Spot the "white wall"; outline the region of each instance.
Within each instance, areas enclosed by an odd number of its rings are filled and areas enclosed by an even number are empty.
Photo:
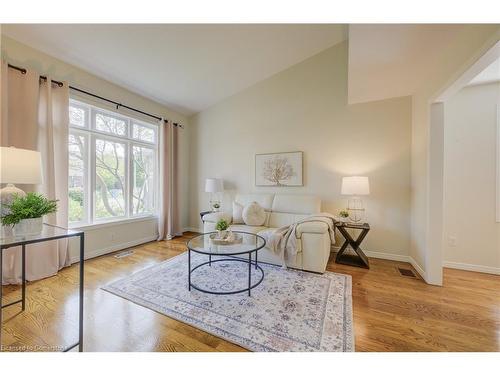
[[[192,117],[192,151],[190,171],[191,191],[191,227],[200,228],[199,211],[207,208],[208,195],[202,191],[205,177],[224,178],[226,189],[244,192],[284,192],[294,194],[316,194],[323,200],[323,210],[335,213],[346,206],[346,199],[340,195],[341,176],[357,174],[370,176],[371,194],[366,200],[369,221],[373,228],[363,245],[366,250],[385,253],[405,260],[409,250],[410,226],[410,160],[411,102],[408,97],[356,105],[347,105],[347,43],[343,42],[304,61]],[[258,153],[288,151],[304,151],[304,187],[286,188],[254,187],[254,155]]]
[[[350,56],[349,64],[349,103],[372,100],[379,100],[400,95],[412,95],[411,196],[411,238],[410,261],[427,282],[438,285],[442,284],[442,232],[435,229],[442,225],[442,166],[443,144],[432,138],[442,136],[442,124],[439,120],[439,108],[430,109],[434,102],[442,102],[442,96],[461,87],[459,80],[463,80],[465,72],[500,39],[500,26],[495,24],[476,24],[438,25],[350,25],[349,30]],[[436,124],[440,129],[433,129],[432,120],[437,120]]]
[[[443,261],[446,266],[500,274],[500,223],[496,223],[496,154],[497,108],[500,104],[500,83],[493,83],[466,87],[460,91],[445,103],[444,180],[444,228],[445,244]]]
[[[349,28],[349,103],[358,103],[412,95],[422,83],[422,79],[428,75],[435,68],[436,64],[448,44],[454,40],[461,31],[467,29],[470,25],[458,24],[351,24]]]
[[[64,80],[77,87],[144,111],[159,115],[184,125],[184,129],[180,131],[180,180],[179,184],[181,212],[182,212],[181,222],[184,227],[188,225],[188,195],[189,133],[190,129],[188,118],[146,98],[129,91],[81,69],[57,59],[2,35],[1,42],[2,58],[15,65],[36,70],[57,80]],[[117,250],[156,238],[157,233],[156,224],[156,218],[134,223],[116,224],[106,227],[86,229],[86,257],[93,256],[109,251]],[[78,248],[71,245],[71,254],[74,260]]]
[[[434,225],[433,220],[438,216],[434,210],[441,211],[440,207],[432,206],[430,192],[432,187],[442,185],[442,177],[432,173],[432,168],[443,169],[431,159],[433,153],[441,154],[443,145],[434,144],[434,149],[430,150],[431,124],[431,104],[456,81],[486,52],[497,42],[500,36],[500,27],[496,25],[466,25],[460,33],[442,49],[442,53],[434,60],[430,70],[420,80],[420,86],[412,96],[412,129],[411,180],[412,190],[411,207],[411,243],[410,256],[415,267],[428,283],[442,285],[442,250],[440,246],[436,249],[435,244],[442,241],[442,233],[431,235],[429,228]]]

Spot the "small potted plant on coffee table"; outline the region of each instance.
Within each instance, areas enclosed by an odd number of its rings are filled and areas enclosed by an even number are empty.
[[[36,235],[42,232],[43,224],[43,216],[57,211],[57,200],[51,200],[45,197],[41,194],[31,192],[23,197],[17,195],[7,207],[6,212],[2,215],[1,220],[2,225],[13,227],[13,232],[14,236]]]
[[[225,238],[227,234],[227,230],[229,227],[229,226],[228,222],[224,219],[220,219],[216,224],[217,235],[219,239],[223,239]]]

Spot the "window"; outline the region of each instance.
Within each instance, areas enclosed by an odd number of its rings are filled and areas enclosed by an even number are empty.
[[[157,160],[158,128],[154,125],[74,100],[70,100],[69,114],[70,120],[69,143],[69,220],[71,227],[155,214],[156,209]]]

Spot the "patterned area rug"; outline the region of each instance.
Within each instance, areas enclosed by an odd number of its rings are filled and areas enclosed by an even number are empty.
[[[187,252],[160,264],[136,273],[102,288],[105,290],[160,313],[191,325],[253,351],[354,351],[352,315],[351,276],[327,272],[322,275],[282,268],[277,266],[260,263],[265,275],[263,282],[252,290],[251,298],[247,293],[232,295],[213,295],[194,290],[188,291],[188,277]],[[232,290],[245,288],[248,282],[248,266],[239,262],[222,262],[198,268],[192,276],[192,283],[209,290]],[[193,266],[207,260],[205,255],[192,254]],[[252,279],[257,280],[261,272],[252,267]]]

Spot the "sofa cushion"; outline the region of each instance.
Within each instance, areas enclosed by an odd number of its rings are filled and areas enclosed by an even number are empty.
[[[262,226],[266,221],[266,214],[263,208],[256,202],[251,202],[253,203],[248,204],[244,207],[242,215],[244,223],[247,225],[258,226]]]
[[[254,226],[244,225],[239,225],[235,224],[237,225],[231,225],[230,228],[233,231],[243,232],[257,234],[262,231],[268,229],[267,227],[263,226]]]
[[[321,201],[318,197],[314,196],[306,195],[292,195],[276,194],[273,201],[271,210],[274,212],[288,213],[293,214],[308,214],[319,213],[321,209]]]
[[[285,213],[279,213],[271,212],[267,226],[272,227],[281,227],[286,225],[290,225],[299,221],[309,216],[310,215],[300,215]]]
[[[274,197],[274,194],[237,194],[234,200],[244,206],[252,202],[256,202],[267,211],[270,211],[271,209]]]
[[[232,222],[235,224],[240,224],[244,223],[242,215],[244,207],[244,206],[239,203],[235,201],[233,201],[232,204]]]
[[[290,225],[294,223],[295,215],[291,214],[283,213],[277,213],[271,212],[270,215],[268,226],[271,227],[276,227],[278,228],[286,225]]]

